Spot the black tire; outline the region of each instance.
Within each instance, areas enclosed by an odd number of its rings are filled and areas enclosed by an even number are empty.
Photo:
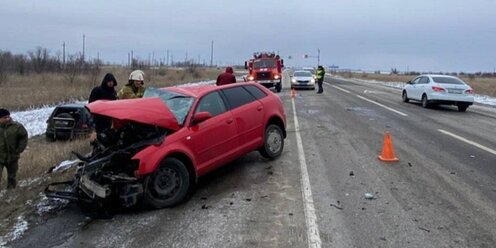
[[[147,177],[144,182],[145,186],[144,201],[145,205],[156,209],[175,206],[185,200],[188,194],[191,184],[189,172],[183,162],[175,158],[166,158],[157,169],[157,170]]]
[[[457,107],[458,107],[458,111],[461,112],[465,112],[469,106],[470,105],[464,104],[458,104]]]
[[[404,91],[403,90],[402,97],[403,102],[408,103],[409,101],[409,97],[408,99],[407,93],[408,92]]]
[[[421,104],[422,102],[422,107],[424,108],[428,108],[430,107],[429,100],[428,100],[426,95],[424,93],[422,96]]]
[[[282,88],[282,83],[280,82],[276,84],[275,87],[275,88],[278,93],[281,92]]]
[[[271,124],[266,127],[264,137],[264,142],[263,146],[259,149],[260,154],[265,158],[274,159],[280,156],[283,150],[284,146],[284,138],[282,130],[279,126],[274,124]]]

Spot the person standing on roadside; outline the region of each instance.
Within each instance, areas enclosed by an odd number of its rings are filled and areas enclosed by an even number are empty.
[[[120,90],[118,94],[118,99],[130,99],[139,98],[143,97],[145,89],[143,85],[144,85],[144,72],[140,70],[134,70],[129,76],[129,80],[127,84],[122,88]]]
[[[230,67],[226,67],[225,72],[219,75],[216,81],[216,85],[218,86],[227,84],[236,83],[236,78],[233,74],[233,68],[229,66]]]
[[[323,83],[325,74],[325,70],[324,70],[323,66],[319,65],[317,69],[316,75],[318,84],[318,94],[323,93]]]
[[[1,179],[4,166],[8,172],[7,181],[7,189],[14,189],[16,186],[16,176],[18,169],[18,162],[20,155],[25,149],[27,145],[28,141],[28,134],[24,126],[20,123],[13,121],[10,116],[10,112],[7,110],[2,108],[0,111],[0,181]]]
[[[117,94],[115,88],[117,81],[112,73],[107,73],[104,77],[102,81],[100,86],[95,87],[91,92],[88,102],[90,103],[99,100],[117,100]],[[112,121],[110,117],[108,117],[97,115],[93,115],[94,125],[95,123],[95,129],[96,133],[100,133],[112,126]]]

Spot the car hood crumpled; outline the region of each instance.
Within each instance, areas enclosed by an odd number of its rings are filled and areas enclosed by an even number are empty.
[[[162,127],[171,130],[178,130],[180,127],[175,116],[170,110],[164,102],[158,98],[140,98],[138,99],[133,99],[109,101],[97,101],[87,104],[86,106],[90,111],[91,113],[106,116],[125,121],[132,121]]]

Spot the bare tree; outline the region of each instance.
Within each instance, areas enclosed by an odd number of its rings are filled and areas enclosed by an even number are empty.
[[[69,83],[73,84],[75,79],[81,72],[83,68],[84,64],[84,63],[83,59],[81,55],[74,54],[72,55],[68,55],[66,61],[65,69],[64,70],[64,74],[65,78],[69,81]]]

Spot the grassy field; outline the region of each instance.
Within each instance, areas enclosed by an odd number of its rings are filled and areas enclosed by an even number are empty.
[[[389,82],[406,82],[416,77],[414,76],[405,75],[385,74],[361,73],[341,72],[339,73],[334,73],[345,78],[356,78],[368,80],[373,80]],[[496,78],[470,77],[459,77],[463,80],[468,84],[474,89],[476,94],[485,95],[496,97]]]
[[[66,75],[62,73],[46,73],[26,75],[10,75],[2,85],[2,96],[0,99],[0,106],[8,109],[12,111],[19,110],[23,110],[49,104],[53,105],[62,102],[74,100],[87,100],[93,87],[100,85],[103,77],[108,72],[113,73],[118,82],[117,90],[127,83],[129,74],[132,70],[125,68],[114,67],[112,68],[102,68],[97,76],[94,74],[78,75],[71,84]],[[198,68],[181,70],[180,69],[161,69],[145,70],[145,86],[152,86],[161,87],[174,85],[182,83],[215,79],[221,70]]]

